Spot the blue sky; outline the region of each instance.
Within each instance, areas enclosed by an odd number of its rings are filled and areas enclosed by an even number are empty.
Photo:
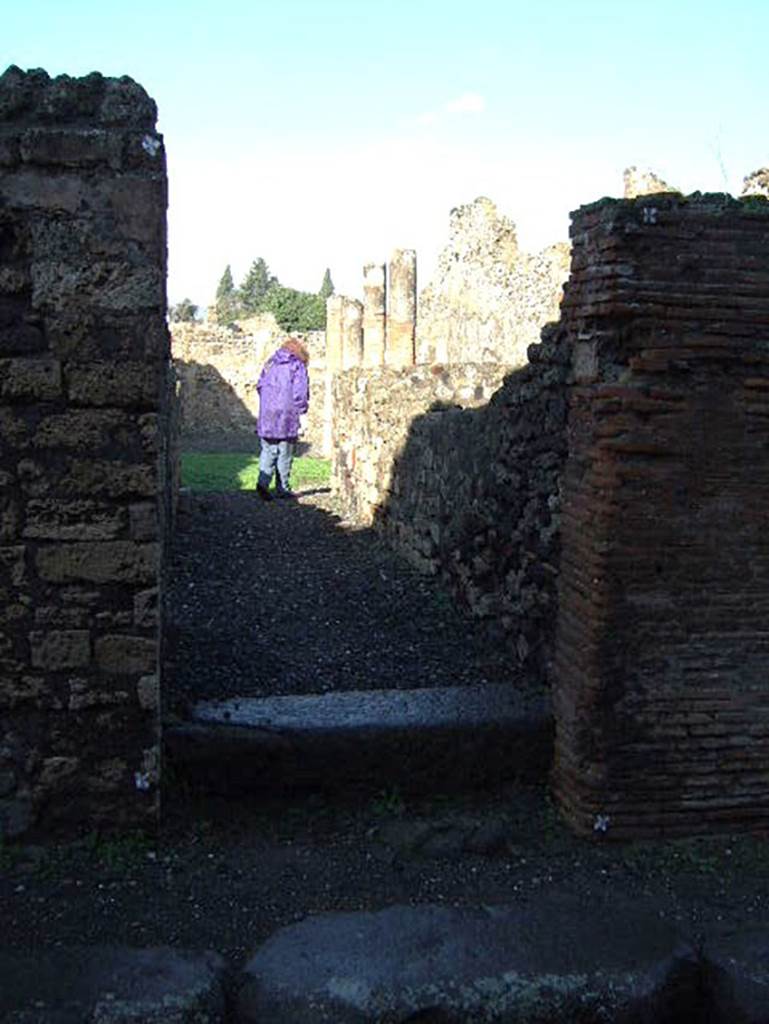
[[[169,158],[169,299],[209,303],[226,263],[239,283],[252,260],[261,255],[284,284],[316,291],[328,265],[338,291],[359,296],[363,263],[386,260],[393,247],[415,247],[423,286],[447,237],[450,208],[485,194],[516,223],[522,247],[532,251],[568,236],[568,211],[604,195],[621,195],[623,169],[632,164],[652,169],[683,191],[740,191],[744,175],[769,163],[765,110],[768,83],[769,4],[764,0],[644,3],[550,0],[392,0],[377,4],[356,0],[232,0],[228,3],[133,0],[130,5],[96,0],[32,0],[15,6],[6,0],[0,40],[0,66],[43,67],[51,74],[129,74],[155,98]]]

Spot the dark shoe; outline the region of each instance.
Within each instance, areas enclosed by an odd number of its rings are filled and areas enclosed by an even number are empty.
[[[287,499],[296,500],[296,494],[289,489],[275,490],[275,497],[279,499]]]
[[[257,494],[262,500],[267,501],[272,501],[272,496],[267,488],[262,484],[257,484],[256,489]]]

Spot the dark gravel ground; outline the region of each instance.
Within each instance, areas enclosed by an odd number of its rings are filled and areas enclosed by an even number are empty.
[[[494,649],[471,619],[458,612],[442,589],[391,553],[369,529],[354,529],[340,521],[332,495],[320,490],[291,501],[262,502],[253,492],[188,495],[180,512],[166,605],[167,635],[166,676],[174,685],[166,700],[176,709],[195,699],[354,690],[463,685],[514,679],[508,656]]]
[[[711,927],[769,920],[769,844],[764,837],[732,837],[638,844],[612,844],[610,834],[592,841],[574,838],[560,822],[543,782],[539,785],[513,784],[497,792],[410,799],[392,788],[354,802],[305,795],[274,802],[254,797],[233,802],[166,786],[162,834],[116,838],[95,835],[47,848],[0,846],[0,944],[19,953],[56,945],[109,943],[220,950],[236,965],[277,928],[318,912],[378,908],[393,904],[487,905],[536,901],[545,892],[577,893],[594,914],[610,923],[615,904],[643,903],[676,922],[694,939]],[[181,677],[177,705],[204,694],[260,692],[269,686],[320,691],[325,686],[397,686],[495,678],[502,666],[488,660],[484,645],[430,584],[418,579],[362,533],[343,529],[330,506],[257,505],[252,494],[196,499],[181,519],[171,600],[176,636],[172,652]]]

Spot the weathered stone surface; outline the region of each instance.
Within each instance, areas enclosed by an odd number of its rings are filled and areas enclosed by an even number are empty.
[[[624,199],[633,199],[638,197],[658,193],[680,192],[676,189],[669,185],[650,170],[631,166],[623,172]]]
[[[32,667],[56,671],[67,668],[83,667],[89,665],[91,658],[90,632],[86,630],[58,630],[47,632],[35,631],[29,635]]]
[[[65,412],[42,416],[30,439],[30,448],[59,448],[80,450],[96,454],[114,446],[117,438],[130,438],[137,428],[126,414],[114,409],[71,409]]]
[[[44,499],[31,499],[26,506],[24,537],[31,539],[62,540],[112,540],[124,534],[128,518],[125,510],[108,503],[85,499],[69,500],[48,498]]]
[[[386,292],[386,316],[384,362],[389,367],[408,367],[415,363],[415,340],[417,297],[416,272],[416,254],[414,250],[406,249],[397,249],[392,253],[388,266],[388,284]]]
[[[62,388],[61,365],[57,359],[47,358],[19,358],[0,360],[0,397],[8,401],[43,401],[56,399],[60,396]]]
[[[31,957],[1,954],[0,969],[4,982],[0,990],[0,1015],[7,1024],[62,1024],[72,1021],[88,1021],[94,1024],[221,1024],[226,1020],[223,987],[226,962],[214,952],[187,952],[168,948],[136,949],[99,946],[54,950]]]
[[[157,660],[157,646],[156,641],[133,636],[109,635],[96,639],[94,646],[95,659],[101,671],[112,674],[129,675],[144,674],[156,668]]]
[[[526,364],[528,346],[538,342],[541,329],[548,322],[558,320],[560,299],[569,268],[569,245],[556,244],[535,255],[523,252],[518,247],[515,225],[499,213],[491,200],[481,197],[451,211],[449,241],[440,255],[435,275],[419,294],[416,328],[416,362],[447,365],[487,362],[516,367]]]
[[[633,907],[613,908],[610,929],[594,910],[573,900],[543,897],[532,907],[504,906],[488,908],[392,907],[380,912],[319,915],[276,932],[245,965],[245,982],[238,994],[238,1019],[246,1023],[268,1020],[273,1024],[363,1024],[383,1021],[404,1022],[416,1019],[507,1024],[530,1021],[630,1024],[642,1020],[668,1022],[691,1019],[698,1009],[697,966],[692,948],[680,943],[674,929],[655,915]]]
[[[116,460],[112,461],[106,459],[92,460],[72,458],[68,471],[60,480],[60,490],[67,495],[98,495],[116,498],[152,497],[156,494],[158,485],[156,462],[128,463]]]
[[[137,541],[157,539],[159,534],[159,522],[158,509],[156,503],[132,503],[129,508],[130,524],[130,533],[132,538]]]
[[[98,583],[136,583],[151,582],[157,573],[158,559],[158,545],[153,543],[135,543],[128,541],[56,544],[38,549],[35,556],[36,566],[41,578],[56,583],[83,581]]]
[[[67,364],[65,369],[67,389],[71,401],[79,405],[113,406],[134,408],[144,405],[157,405],[161,380],[161,366],[134,362],[107,363],[92,362],[85,365]]]

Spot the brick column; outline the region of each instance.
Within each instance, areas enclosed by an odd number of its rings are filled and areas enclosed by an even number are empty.
[[[364,304],[363,309],[363,366],[370,367],[382,365],[384,361],[385,343],[386,295],[386,273],[384,264],[369,263],[364,266],[363,271]]]
[[[159,597],[166,498],[165,423],[170,349],[165,319],[166,181],[164,146],[155,129],[156,107],[143,90],[128,78],[49,78],[45,72],[10,68],[0,79],[0,413],[2,440],[0,447],[0,718],[3,741],[0,745],[0,836],[39,835],[97,827],[112,829],[152,824],[158,811],[159,690]]]
[[[393,367],[404,367],[413,365],[415,361],[416,283],[416,254],[414,250],[394,250],[389,265],[389,278],[387,292],[387,305],[385,359],[387,365]]]
[[[767,425],[769,421],[769,203],[712,196],[682,198],[655,196],[633,201],[603,201],[574,215],[572,272],[563,303],[563,324],[573,340],[573,386],[569,414],[569,455],[563,483],[562,552],[554,698],[557,726],[554,786],[565,815],[579,832],[624,837],[684,834],[769,826],[769,565]]]

